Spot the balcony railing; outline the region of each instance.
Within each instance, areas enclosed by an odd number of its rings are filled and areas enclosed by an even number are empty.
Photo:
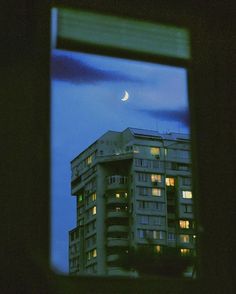
[[[129,242],[128,243],[128,239],[122,238],[108,238],[107,240],[107,244],[109,247],[118,246],[128,246]]]

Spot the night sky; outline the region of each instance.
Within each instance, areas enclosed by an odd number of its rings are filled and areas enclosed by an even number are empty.
[[[68,273],[68,231],[76,226],[76,199],[70,193],[70,180],[71,176],[70,161],[108,130],[122,131],[128,127],[157,130],[163,133],[168,132],[176,132],[189,133],[188,103],[187,92],[187,74],[185,69],[144,62],[59,50],[53,50],[51,58],[51,184],[51,220],[51,258],[53,269],[63,273]],[[125,91],[129,93],[128,101],[122,101]]]

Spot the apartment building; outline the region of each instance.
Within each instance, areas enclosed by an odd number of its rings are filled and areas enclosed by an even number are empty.
[[[118,266],[117,262],[120,253],[128,252],[129,248],[147,244],[153,247],[159,253],[165,246],[176,247],[182,255],[193,254],[195,246],[195,234],[192,195],[191,160],[189,135],[177,133],[162,134],[155,131],[132,128],[128,128],[121,132],[111,131],[107,132],[75,158],[71,162],[72,177],[71,182],[71,194],[77,198],[77,223],[75,228],[69,232],[69,274],[122,275],[137,275],[137,272],[127,272]]]

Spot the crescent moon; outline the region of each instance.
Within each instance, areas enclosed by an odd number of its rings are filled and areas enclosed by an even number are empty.
[[[125,93],[122,99],[120,100],[124,101],[127,101],[129,98],[129,94],[126,90]]]

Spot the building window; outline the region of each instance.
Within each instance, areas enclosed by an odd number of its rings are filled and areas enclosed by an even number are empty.
[[[190,253],[190,249],[185,248],[181,248],[180,251],[181,255],[184,256],[191,254]]]
[[[151,180],[152,182],[156,182],[160,183],[161,181],[161,175],[157,174],[151,174]]]
[[[159,253],[161,252],[161,246],[160,245],[156,245],[154,248],[154,252]]]
[[[168,154],[168,149],[166,148],[164,148],[164,154],[166,158]]]
[[[83,200],[83,195],[79,195],[78,198],[78,202],[82,202]]]
[[[138,231],[138,236],[140,239],[144,239],[145,237],[145,231],[140,229]]]
[[[188,235],[180,234],[180,242],[183,243],[189,243],[190,241],[190,236]]]
[[[161,189],[156,188],[152,188],[152,196],[161,196]]]
[[[176,237],[175,233],[168,233],[168,239],[169,241],[173,241],[177,238]]]
[[[166,179],[166,186],[174,186],[175,184],[175,179],[173,177],[169,177],[167,178]]]
[[[189,220],[179,220],[179,224],[180,228],[185,229],[189,229],[190,228],[190,224]]]
[[[85,159],[87,165],[90,165],[92,162],[92,155],[88,157]]]
[[[161,231],[158,231],[154,230],[153,233],[153,239],[160,239],[160,240],[165,238],[165,232]]]
[[[183,177],[182,180],[182,184],[187,186],[191,185],[191,178],[187,177]]]
[[[92,251],[92,256],[94,259],[97,255],[97,251],[98,250],[94,249]]]
[[[140,224],[149,224],[149,217],[146,215],[140,215],[140,221],[139,219]]]
[[[149,178],[149,174],[145,173],[138,173],[138,181],[143,182],[147,182]]]
[[[160,155],[160,148],[156,147],[151,147],[150,150],[151,155],[156,156]]]
[[[186,199],[192,199],[192,192],[190,191],[182,191],[182,197]]]
[[[93,206],[92,209],[92,215],[96,215],[96,206]]]
[[[116,198],[120,198],[120,193],[116,193],[115,196]]]
[[[192,213],[192,205],[186,205],[188,204],[184,205],[184,213]]]

